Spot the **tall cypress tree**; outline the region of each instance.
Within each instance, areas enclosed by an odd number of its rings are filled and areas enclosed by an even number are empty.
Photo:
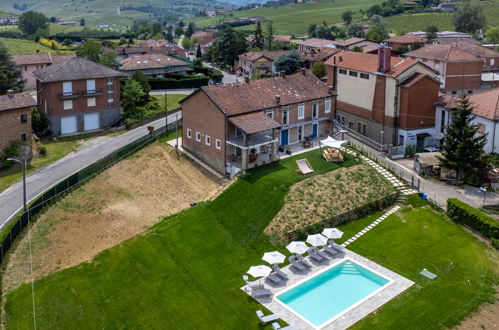
[[[257,22],[257,27],[256,25],[253,43],[253,47],[256,48],[263,50],[265,45],[265,40],[260,22]]]
[[[458,107],[456,111],[452,113],[452,123],[446,127],[441,159],[440,160],[443,166],[456,170],[459,179],[472,180],[483,179],[489,168],[489,158],[483,149],[486,144],[486,134],[482,134],[478,132],[478,125],[471,122],[475,117],[473,114],[473,106],[471,105],[467,96],[464,96],[458,100]]]
[[[21,69],[12,61],[8,52],[4,46],[0,41],[0,95],[6,94],[8,90],[13,90],[16,92],[21,92],[24,86],[24,81],[22,77]]]
[[[201,59],[202,57],[202,52],[201,47],[199,42],[198,44],[196,54],[196,58]]]

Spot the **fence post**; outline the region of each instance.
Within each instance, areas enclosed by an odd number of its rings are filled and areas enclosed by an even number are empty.
[[[418,177],[418,185],[417,190],[419,194],[420,191],[420,180]]]

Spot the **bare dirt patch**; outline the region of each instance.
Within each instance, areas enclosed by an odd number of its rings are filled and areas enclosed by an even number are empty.
[[[178,157],[173,148],[156,142],[110,168],[83,186],[61,199],[39,216],[32,228],[33,264],[35,278],[39,278],[64,268],[70,267],[91,259],[100,252],[140,233],[163,217],[180,211],[189,207],[189,202],[206,200],[215,196],[223,187],[182,156]],[[29,280],[28,235],[24,236],[10,256],[2,277],[4,294]]]
[[[499,293],[496,293],[496,299],[494,303],[485,304],[481,306],[477,313],[474,314],[460,323],[455,329],[458,330],[486,329],[489,330],[495,329],[499,329]],[[498,292],[499,286],[495,287],[496,292]]]
[[[368,165],[361,164],[348,168],[342,168],[322,175],[318,175],[299,182],[292,186],[285,199],[285,205],[267,227],[264,232],[271,237],[273,241],[280,242],[284,240],[287,232],[306,227],[312,224],[329,218],[383,197],[394,191],[393,187],[378,173]]]

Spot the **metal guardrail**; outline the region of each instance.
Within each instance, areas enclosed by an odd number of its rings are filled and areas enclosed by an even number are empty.
[[[13,243],[27,225],[31,218],[33,217],[63,194],[82,184],[121,160],[136,152],[152,142],[176,130],[177,122],[173,122],[154,131],[147,135],[142,137],[96,161],[82,169],[76,172],[49,188],[32,202],[28,209],[20,214],[16,215],[10,222],[15,222],[2,242],[0,246],[0,264],[2,263]],[[179,120],[180,124],[183,121]]]

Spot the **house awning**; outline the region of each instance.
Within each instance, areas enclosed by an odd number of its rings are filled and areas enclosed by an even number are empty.
[[[262,112],[258,112],[254,113],[246,114],[232,117],[228,120],[247,134],[251,134],[268,130],[281,127],[281,125],[271,118],[266,115]]]
[[[422,133],[416,134],[417,138],[425,138],[431,136],[429,133],[423,132],[425,133]]]

